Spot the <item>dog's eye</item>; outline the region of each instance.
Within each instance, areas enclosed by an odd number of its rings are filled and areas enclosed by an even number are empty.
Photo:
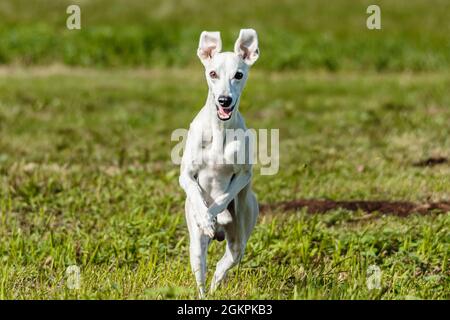
[[[218,76],[216,72],[215,71],[211,71],[209,74],[211,78],[216,79],[218,78]]]
[[[243,73],[241,72],[236,72],[235,76],[234,77],[234,78],[239,80],[243,78]]]

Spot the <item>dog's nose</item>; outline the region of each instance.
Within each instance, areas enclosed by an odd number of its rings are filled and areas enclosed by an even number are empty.
[[[219,96],[218,101],[220,105],[220,106],[224,107],[228,107],[230,106],[232,102],[232,98],[229,96]]]

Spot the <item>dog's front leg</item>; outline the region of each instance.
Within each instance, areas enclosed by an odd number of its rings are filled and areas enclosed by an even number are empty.
[[[193,216],[194,212],[191,204],[188,200],[186,203],[186,215],[190,241],[189,242],[189,248],[191,269],[194,274],[199,292],[199,296],[202,300],[205,296],[205,289],[206,275],[207,269],[206,262],[208,245],[211,240],[208,236],[204,235],[202,231],[195,220]]]
[[[193,216],[197,224],[206,236],[212,238],[214,237],[215,229],[215,217],[208,213],[208,209],[205,201],[202,195],[202,190],[195,178],[195,171],[189,168],[184,169],[180,176],[180,184],[185,191],[188,198],[192,205],[193,212]]]
[[[211,238],[214,238],[215,218],[208,214],[207,210],[208,206],[203,196],[203,191],[197,180],[198,175],[202,165],[203,165],[202,140],[202,132],[200,132],[191,124],[183,156],[179,181],[180,185],[184,190],[188,199],[192,203],[193,216],[197,224],[203,232],[205,234]]]
[[[252,174],[250,170],[242,170],[237,174],[228,187],[225,193],[215,199],[212,205],[208,208],[208,212],[212,217],[216,217],[217,215],[225,210],[229,204],[237,195],[251,180]]]

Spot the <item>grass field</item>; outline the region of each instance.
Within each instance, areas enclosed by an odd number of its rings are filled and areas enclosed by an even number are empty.
[[[170,133],[173,128],[186,127],[202,102],[205,90],[201,73],[194,70],[108,71],[72,70],[59,67],[51,69],[3,70],[1,82],[1,201],[0,252],[2,257],[1,298],[124,298],[195,297],[194,282],[187,263],[187,233],[183,212],[183,194],[177,183],[178,168],[170,162]],[[424,169],[411,164],[432,154],[448,156],[450,141],[447,129],[450,76],[439,74],[410,75],[406,74],[270,74],[254,71],[240,107],[252,127],[281,127],[280,172],[275,176],[256,176],[254,186],[262,204],[297,198],[322,198],[356,200],[388,199],[420,201],[449,200],[450,170],[448,164]],[[308,215],[304,212],[284,213],[276,211],[261,217],[240,269],[231,274],[227,290],[219,291],[216,298],[449,298],[448,244],[450,223],[448,213],[404,218],[338,210],[322,215]],[[382,289],[369,292],[365,286],[367,265],[376,264],[383,270]],[[80,290],[67,290],[65,268],[72,264],[81,266],[82,286]],[[210,267],[224,249],[215,242],[210,251]]]
[[[218,5],[212,0],[204,8],[196,1],[173,2],[133,1],[79,1],[85,23],[81,32],[64,30],[66,1],[15,1],[0,2],[0,131],[0,299],[129,299],[196,298],[195,282],[188,263],[188,235],[183,210],[184,194],[178,184],[178,167],[170,162],[172,130],[187,127],[206,99],[206,85],[195,52],[199,33],[204,29],[222,29],[226,49],[231,47],[240,27],[251,26],[260,31],[261,57],[252,70],[240,107],[250,128],[280,128],[280,172],[274,176],[260,176],[258,164],[255,169],[254,188],[262,205],[272,205],[298,199],[326,199],[336,201],[405,201],[420,205],[450,202],[450,146],[450,51],[447,1],[418,1],[379,2],[383,11],[383,30],[376,35],[365,28],[365,9],[370,2],[333,1],[314,5],[305,1],[262,2],[250,11],[241,1],[223,7],[223,14],[212,17],[206,14]],[[242,299],[450,299],[450,212],[444,209],[400,217],[396,213],[334,208],[323,213],[308,213],[306,208],[287,211],[277,206],[262,213],[241,264],[232,271],[226,284],[210,298]],[[376,265],[382,270],[381,289],[368,290],[366,283],[370,265]],[[69,289],[66,268],[76,264],[81,270],[80,289]],[[208,255],[209,276],[224,250],[223,243],[213,242]],[[444,158],[438,165],[416,165],[422,160]]]

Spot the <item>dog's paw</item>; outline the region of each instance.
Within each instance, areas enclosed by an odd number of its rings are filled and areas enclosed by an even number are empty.
[[[215,232],[216,219],[214,219],[209,215],[201,215],[197,220],[197,224],[204,234],[213,239]]]
[[[224,211],[217,215],[217,223],[221,225],[226,225],[232,222],[233,219],[229,211],[228,210],[224,210]]]

